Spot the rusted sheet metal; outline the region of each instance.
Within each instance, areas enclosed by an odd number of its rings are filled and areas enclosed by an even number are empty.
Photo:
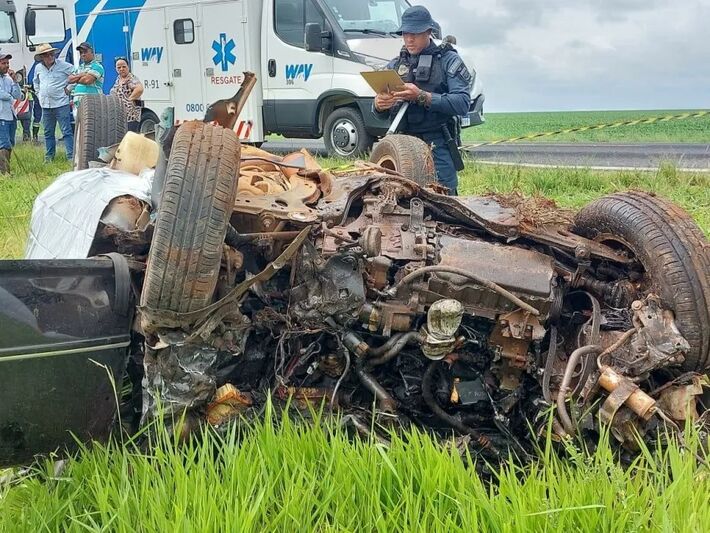
[[[552,226],[533,229],[525,229],[521,231],[521,236],[540,243],[560,248],[572,253],[580,246],[586,247],[590,252],[591,257],[599,259],[605,259],[622,264],[630,264],[635,260],[620,251],[600,243],[585,238],[570,232],[567,228],[559,226]]]
[[[332,390],[321,388],[305,388],[280,386],[276,390],[276,396],[282,400],[289,400],[293,401],[295,406],[302,410],[307,410],[313,408],[318,408],[325,402],[330,402],[333,394]]]
[[[234,212],[260,216],[269,215],[278,220],[289,220],[299,223],[311,223],[318,220],[318,212],[307,205],[315,202],[320,194],[316,183],[310,180],[294,176],[287,180],[283,175],[279,180],[267,176],[256,175],[241,177],[237,196],[235,200]],[[255,194],[251,189],[261,190],[262,194]],[[282,191],[271,194],[263,194],[280,189]],[[260,182],[267,186],[263,189],[259,189]],[[280,182],[277,187],[276,181]]]
[[[211,425],[218,426],[245,412],[253,403],[252,397],[247,393],[243,393],[231,384],[227,384],[217,389],[212,403],[207,406],[207,420]]]
[[[671,418],[679,422],[684,422],[687,420],[695,421],[699,419],[698,408],[698,398],[704,394],[706,388],[710,388],[710,378],[706,375],[701,375],[697,374],[691,377],[690,383],[683,385],[678,385],[667,388],[661,394],[658,403],[659,407]]]
[[[445,214],[463,223],[484,229],[494,236],[513,239],[520,235],[520,225],[514,210],[509,208],[504,208],[494,200],[490,198],[479,198],[475,197],[465,198],[446,196],[432,192],[418,187],[415,194],[427,203],[436,206]]]
[[[476,213],[481,219],[500,227],[518,228],[519,221],[515,209],[504,207],[494,199],[490,197],[465,196],[455,198],[458,202],[472,212]]]
[[[128,232],[145,228],[150,219],[150,205],[146,202],[140,200],[132,196],[124,195],[111,200],[102,215],[101,222],[107,226],[111,226],[121,231]]]

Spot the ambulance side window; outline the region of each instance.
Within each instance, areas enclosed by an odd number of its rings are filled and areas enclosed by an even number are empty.
[[[192,19],[176,19],[173,24],[175,42],[178,44],[190,44],[194,42],[194,23]]]
[[[274,0],[275,16],[275,32],[283,41],[291,45],[304,48],[305,27],[307,23],[318,23],[325,28],[326,24],[326,20],[321,12],[316,6],[312,0]]]

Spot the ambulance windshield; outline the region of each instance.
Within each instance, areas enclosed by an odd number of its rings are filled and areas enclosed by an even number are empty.
[[[361,38],[365,35],[371,35],[376,36],[389,35],[398,30],[400,26],[402,13],[410,6],[406,0],[323,0],[323,4],[332,12],[346,35]]]
[[[18,42],[17,30],[14,17],[14,13],[10,13],[5,11],[0,11],[0,43],[14,43]]]

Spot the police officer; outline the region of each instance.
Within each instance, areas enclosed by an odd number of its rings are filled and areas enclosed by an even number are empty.
[[[453,195],[457,195],[458,181],[457,170],[462,170],[463,166],[455,139],[456,132],[456,117],[468,113],[470,105],[470,94],[473,78],[461,58],[448,41],[438,46],[432,41],[432,30],[437,27],[428,10],[422,6],[412,6],[403,13],[401,27],[398,32],[403,36],[404,44],[399,56],[390,62],[387,68],[396,70],[404,82],[404,86],[395,91],[377,94],[373,105],[375,113],[382,115],[388,113],[394,118],[403,102],[411,102],[399,129],[403,133],[418,137],[432,146],[438,181]]]

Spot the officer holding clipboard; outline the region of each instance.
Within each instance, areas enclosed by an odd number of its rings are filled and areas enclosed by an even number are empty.
[[[399,132],[417,137],[431,145],[439,183],[448,188],[449,194],[456,195],[458,187],[457,170],[463,170],[463,165],[455,138],[456,132],[456,117],[467,114],[470,106],[470,92],[473,79],[461,58],[448,41],[436,46],[432,39],[432,32],[436,25],[427,9],[422,6],[412,6],[404,12],[399,33],[403,36],[404,46],[399,56],[391,61],[386,68],[396,71],[402,81],[398,87],[378,92],[373,105],[373,111],[380,115],[389,114]]]

